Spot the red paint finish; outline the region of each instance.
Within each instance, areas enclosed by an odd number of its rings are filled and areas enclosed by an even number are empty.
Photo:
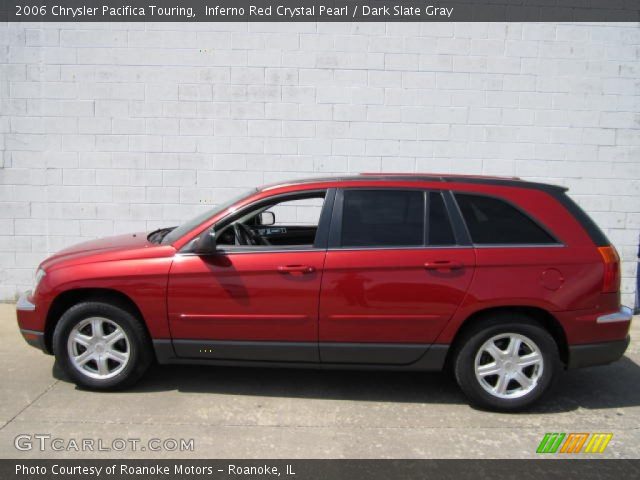
[[[547,289],[552,291],[556,291],[561,288],[564,283],[564,277],[560,271],[554,268],[550,268],[545,270],[544,270],[540,276],[540,282],[543,287]]]
[[[572,247],[568,245],[544,247],[510,247],[476,248],[476,272],[466,297],[454,318],[447,325],[438,338],[436,343],[448,343],[452,342],[461,325],[474,313],[485,309],[506,306],[535,307],[548,312],[557,317],[556,313],[562,311],[579,311],[595,308],[602,299],[601,287],[602,283],[603,266],[597,257],[598,253],[595,247]],[[556,269],[565,280],[559,288],[549,289],[540,281],[541,275],[550,268]],[[565,330],[571,343],[574,339],[568,335],[574,331],[567,325]],[[599,337],[595,336],[590,341],[597,342]],[[618,310],[616,306],[608,311]]]
[[[22,329],[41,332],[44,331],[44,318],[46,318],[46,307],[44,306],[38,307],[37,304],[35,310],[18,310],[17,313],[18,326]],[[31,302],[35,301],[33,295],[28,295],[27,299]]]
[[[320,342],[367,342],[432,343],[463,300],[474,271],[475,257],[473,248],[402,249],[336,250],[327,252],[320,299]],[[438,262],[454,262],[459,265],[442,264],[439,268],[424,267]]]
[[[520,306],[540,308],[559,322],[570,344],[593,343],[624,338],[628,331],[629,323],[597,324],[596,317],[619,310],[619,291],[603,292],[604,261],[595,244],[579,222],[549,193],[538,189],[452,179],[446,182],[435,180],[407,180],[400,177],[358,179],[326,179],[265,188],[238,202],[235,206],[208,219],[168,246],[149,243],[145,234],[123,235],[79,244],[49,257],[40,265],[47,273],[34,294],[27,299],[35,305],[34,310],[18,310],[19,327],[44,333],[51,306],[60,295],[85,289],[109,289],[127,296],[138,307],[153,339],[255,340],[309,342],[451,343],[467,318],[487,308]],[[512,202],[552,232],[561,244],[556,246],[498,246],[486,247],[463,245],[453,248],[359,249],[321,248],[298,251],[275,251],[205,255],[183,254],[179,251],[206,229],[240,207],[275,195],[321,189],[362,187],[443,190],[488,194]]]
[[[81,289],[106,289],[116,291],[129,297],[138,307],[144,318],[150,333],[155,338],[170,338],[165,305],[167,275],[176,250],[171,246],[162,246],[151,243],[146,238],[146,233],[111,237],[79,244],[61,251],[45,260],[40,267],[45,269],[46,273],[31,300],[35,305],[35,312],[17,311],[20,328],[44,332],[47,314],[54,300],[63,293]]]
[[[196,339],[239,340],[317,341],[318,311],[318,298],[325,254],[324,250],[279,253],[235,253],[205,256],[187,255],[177,255],[170,271],[167,302],[171,332],[175,338]]]

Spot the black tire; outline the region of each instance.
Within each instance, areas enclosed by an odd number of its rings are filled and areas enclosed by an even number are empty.
[[[73,380],[77,385],[94,390],[117,390],[126,388],[137,382],[147,370],[153,359],[153,355],[148,335],[144,326],[138,318],[126,310],[114,305],[95,301],[87,301],[73,306],[64,313],[55,327],[52,344],[56,360],[67,376]],[[128,359],[120,372],[109,378],[93,378],[82,372],[73,365],[67,345],[70,334],[76,325],[91,317],[100,317],[112,322],[125,332],[128,343]]]
[[[557,344],[549,332],[533,319],[526,315],[515,312],[503,312],[486,318],[464,334],[455,353],[453,367],[456,379],[461,389],[473,404],[484,409],[506,412],[511,412],[523,410],[531,406],[550,390],[562,369],[562,365]],[[526,338],[533,342],[538,348],[542,359],[542,372],[533,384],[532,390],[526,393],[519,392],[522,396],[510,398],[502,398],[495,393],[491,393],[483,387],[475,372],[475,365],[476,357],[484,344],[490,339],[501,334],[515,334]],[[487,376],[487,383],[494,380],[496,387],[498,376],[491,377]],[[513,385],[514,395],[518,387],[509,380],[506,386]]]

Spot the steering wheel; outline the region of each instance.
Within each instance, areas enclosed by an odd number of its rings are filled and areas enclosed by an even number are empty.
[[[244,224],[239,222],[233,224],[234,235],[237,245],[270,245],[270,243],[263,237],[254,232],[251,228]]]

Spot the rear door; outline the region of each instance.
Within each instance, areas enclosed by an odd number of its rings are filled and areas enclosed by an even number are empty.
[[[461,303],[471,280],[475,263],[474,250],[468,245],[461,245],[460,233],[450,223],[446,198],[441,193],[414,189],[380,189],[352,188],[337,191],[321,288],[319,320],[320,361],[331,363],[409,364],[423,355]]]

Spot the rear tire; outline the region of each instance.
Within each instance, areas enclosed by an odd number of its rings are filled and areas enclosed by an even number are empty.
[[[152,362],[153,356],[147,332],[139,319],[128,311],[114,305],[100,302],[90,301],[74,305],[63,314],[54,331],[52,344],[56,359],[63,370],[77,385],[96,390],[115,390],[129,387],[139,380]]]
[[[550,389],[562,368],[557,344],[549,332],[528,316],[518,313],[509,313],[505,312],[491,316],[478,324],[464,336],[454,358],[454,370],[456,379],[461,389],[474,405],[487,409],[508,412],[526,409],[536,402]]]

